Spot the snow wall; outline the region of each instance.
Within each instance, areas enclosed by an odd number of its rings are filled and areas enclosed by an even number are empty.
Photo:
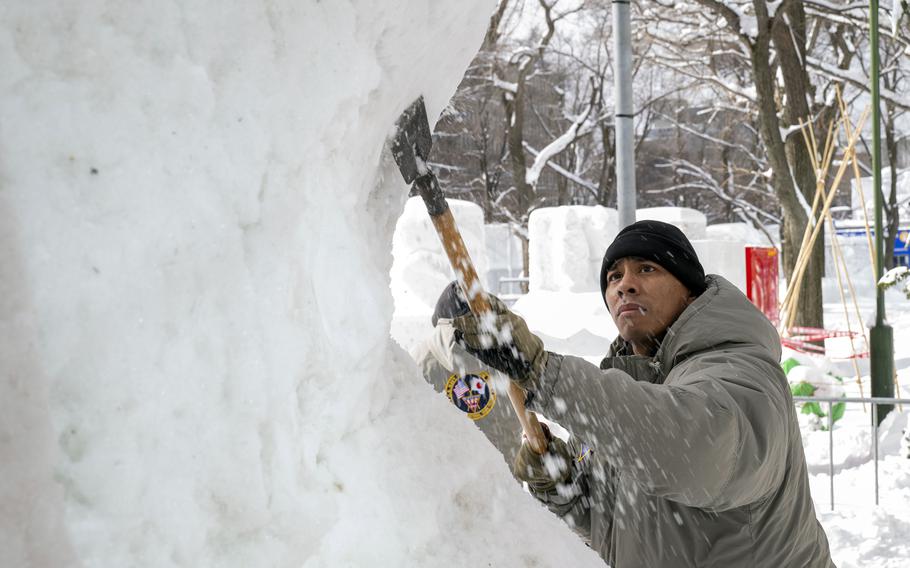
[[[596,566],[601,562],[511,479],[501,457],[454,407],[433,393],[389,336],[392,302],[389,287],[392,230],[408,193],[383,145],[395,117],[421,92],[433,117],[441,110],[482,38],[493,1],[269,2],[122,3],[37,1],[5,4],[0,13],[0,416],[0,566],[453,566],[463,563],[466,552],[492,566]]]

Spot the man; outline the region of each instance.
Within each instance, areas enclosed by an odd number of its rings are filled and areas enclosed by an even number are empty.
[[[548,353],[522,320],[492,297],[497,315],[491,325],[465,312],[452,320],[459,341],[483,362],[510,375],[527,393],[527,406],[562,424],[576,436],[568,446],[553,439],[547,455],[538,456],[524,443],[516,460],[515,475],[534,482],[532,492],[570,522],[614,568],[707,566],[730,567],[832,567],[826,535],[815,517],[799,430],[789,388],[780,365],[780,343],[776,330],[736,287],[717,275],[706,276],[691,244],[677,227],[656,221],[641,221],[623,229],[604,254],[600,289],[620,334],[599,368],[579,358]],[[591,451],[585,451],[577,439],[586,441]],[[554,458],[563,465],[552,468]]]

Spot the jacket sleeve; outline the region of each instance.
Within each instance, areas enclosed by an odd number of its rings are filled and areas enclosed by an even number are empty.
[[[662,385],[641,381],[618,369],[603,370],[579,358],[551,354],[543,376],[528,389],[532,396],[528,407],[550,417],[593,444],[622,475],[628,475],[648,493],[694,507],[720,511],[752,503],[770,494],[779,484],[785,472],[788,442],[787,412],[792,412],[786,381],[778,364],[733,348],[729,351],[719,350],[693,356],[673,370],[674,379]]]
[[[574,458],[571,475],[565,483],[561,483],[544,489],[536,489],[529,484],[528,489],[531,494],[540,501],[552,512],[563,519],[570,528],[590,544],[591,540],[591,497],[588,481],[590,474],[590,466],[591,461],[587,445],[581,442],[573,435],[569,440],[568,446]]]
[[[448,383],[453,375],[463,376],[470,374],[488,373],[490,378],[490,388],[497,394],[488,413],[472,421],[503,456],[510,470],[512,470],[515,457],[521,444],[521,426],[511,406],[507,392],[509,380],[496,371],[488,368],[462,349],[456,346],[452,357],[454,370],[447,369],[433,352],[440,349],[434,349],[428,341],[414,349],[411,354],[414,358],[425,380],[438,392],[445,395]],[[465,420],[472,420],[466,413]]]

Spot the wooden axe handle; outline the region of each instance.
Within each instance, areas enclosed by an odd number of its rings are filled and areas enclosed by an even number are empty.
[[[492,311],[491,307],[457,227],[450,209],[446,207],[443,211],[434,215],[431,210],[431,218],[466,298],[473,313],[479,317]],[[547,440],[535,414],[525,409],[525,392],[513,382],[509,381],[509,399],[519,419],[525,436],[534,451],[541,455],[547,451]]]

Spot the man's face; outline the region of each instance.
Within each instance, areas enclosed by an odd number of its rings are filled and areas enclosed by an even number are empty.
[[[653,355],[667,330],[687,306],[695,299],[680,281],[660,265],[652,261],[636,257],[628,257],[618,260],[608,271],[605,298],[612,317],[622,337],[631,344],[634,353],[638,355]]]

